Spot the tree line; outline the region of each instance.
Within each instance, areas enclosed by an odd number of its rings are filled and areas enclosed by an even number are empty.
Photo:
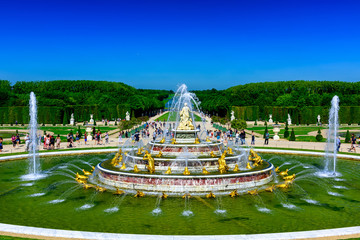
[[[194,91],[201,102],[202,111],[212,114],[217,114],[222,117],[229,116],[232,106],[257,106],[259,110],[259,117],[265,119],[266,106],[292,107],[301,110],[309,106],[321,106],[329,109],[331,100],[335,94],[340,97],[340,106],[360,106],[360,82],[323,81],[307,81],[299,80],[297,81],[264,82],[262,83],[251,83],[232,87],[225,90],[218,90],[214,89],[198,91]]]

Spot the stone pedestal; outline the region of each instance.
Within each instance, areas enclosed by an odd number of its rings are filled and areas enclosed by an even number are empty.
[[[87,135],[87,140],[89,141],[93,140],[92,135],[92,128],[91,127],[87,127],[86,129]]]
[[[280,140],[280,136],[279,138],[278,134],[280,131],[280,125],[275,124],[274,126],[273,124],[273,131],[275,135],[273,136],[273,140],[277,141]]]

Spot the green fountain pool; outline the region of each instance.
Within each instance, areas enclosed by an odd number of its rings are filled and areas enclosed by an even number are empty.
[[[315,173],[324,167],[324,158],[287,155],[260,154],[263,158],[268,160],[283,170],[289,169],[289,174],[296,173],[296,179],[289,189],[277,189],[274,193],[262,191],[257,195],[244,194],[236,198],[223,196],[212,199],[194,197],[186,201],[182,198],[174,197],[162,200],[154,196],[146,196],[142,198],[134,198],[132,194],[121,196],[116,196],[109,192],[100,193],[92,189],[85,190],[73,180],[73,175],[81,169],[90,170],[90,165],[94,165],[104,160],[112,158],[115,154],[99,154],[95,155],[86,155],[47,157],[41,158],[42,169],[47,173],[48,177],[35,181],[22,181],[20,177],[28,172],[28,160],[19,160],[0,163],[0,222],[19,225],[71,230],[123,233],[187,235],[241,234],[264,233],[312,230],[355,226],[360,225],[360,161],[338,160],[337,170],[342,176],[332,177],[321,177]]]

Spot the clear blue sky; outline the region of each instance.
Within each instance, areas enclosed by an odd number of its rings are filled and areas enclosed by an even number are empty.
[[[141,1],[134,0],[120,1],[60,1],[52,0],[42,1],[30,0],[26,1],[4,0],[0,2],[0,79],[6,79],[12,82],[21,81],[70,79],[78,80],[82,79],[120,81],[138,88],[173,89],[180,83],[186,83],[190,89],[227,88],[231,86],[252,82],[295,80],[327,80],[360,81],[360,1],[352,0],[330,1],[278,0],[214,1],[178,1],[174,0],[160,1],[149,0]]]

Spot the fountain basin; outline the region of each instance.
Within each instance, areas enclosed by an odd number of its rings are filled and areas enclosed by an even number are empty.
[[[207,192],[211,191],[220,194],[229,194],[231,191],[245,189],[263,185],[268,183],[273,180],[274,167],[270,162],[269,166],[262,170],[237,173],[220,174],[210,175],[175,175],[143,174],[127,172],[114,171],[104,168],[99,163],[96,167],[96,172],[94,180],[106,185],[116,188],[137,191],[143,191],[149,193],[157,194],[160,192],[165,192],[171,195],[177,195],[187,193],[194,195],[202,195]]]

